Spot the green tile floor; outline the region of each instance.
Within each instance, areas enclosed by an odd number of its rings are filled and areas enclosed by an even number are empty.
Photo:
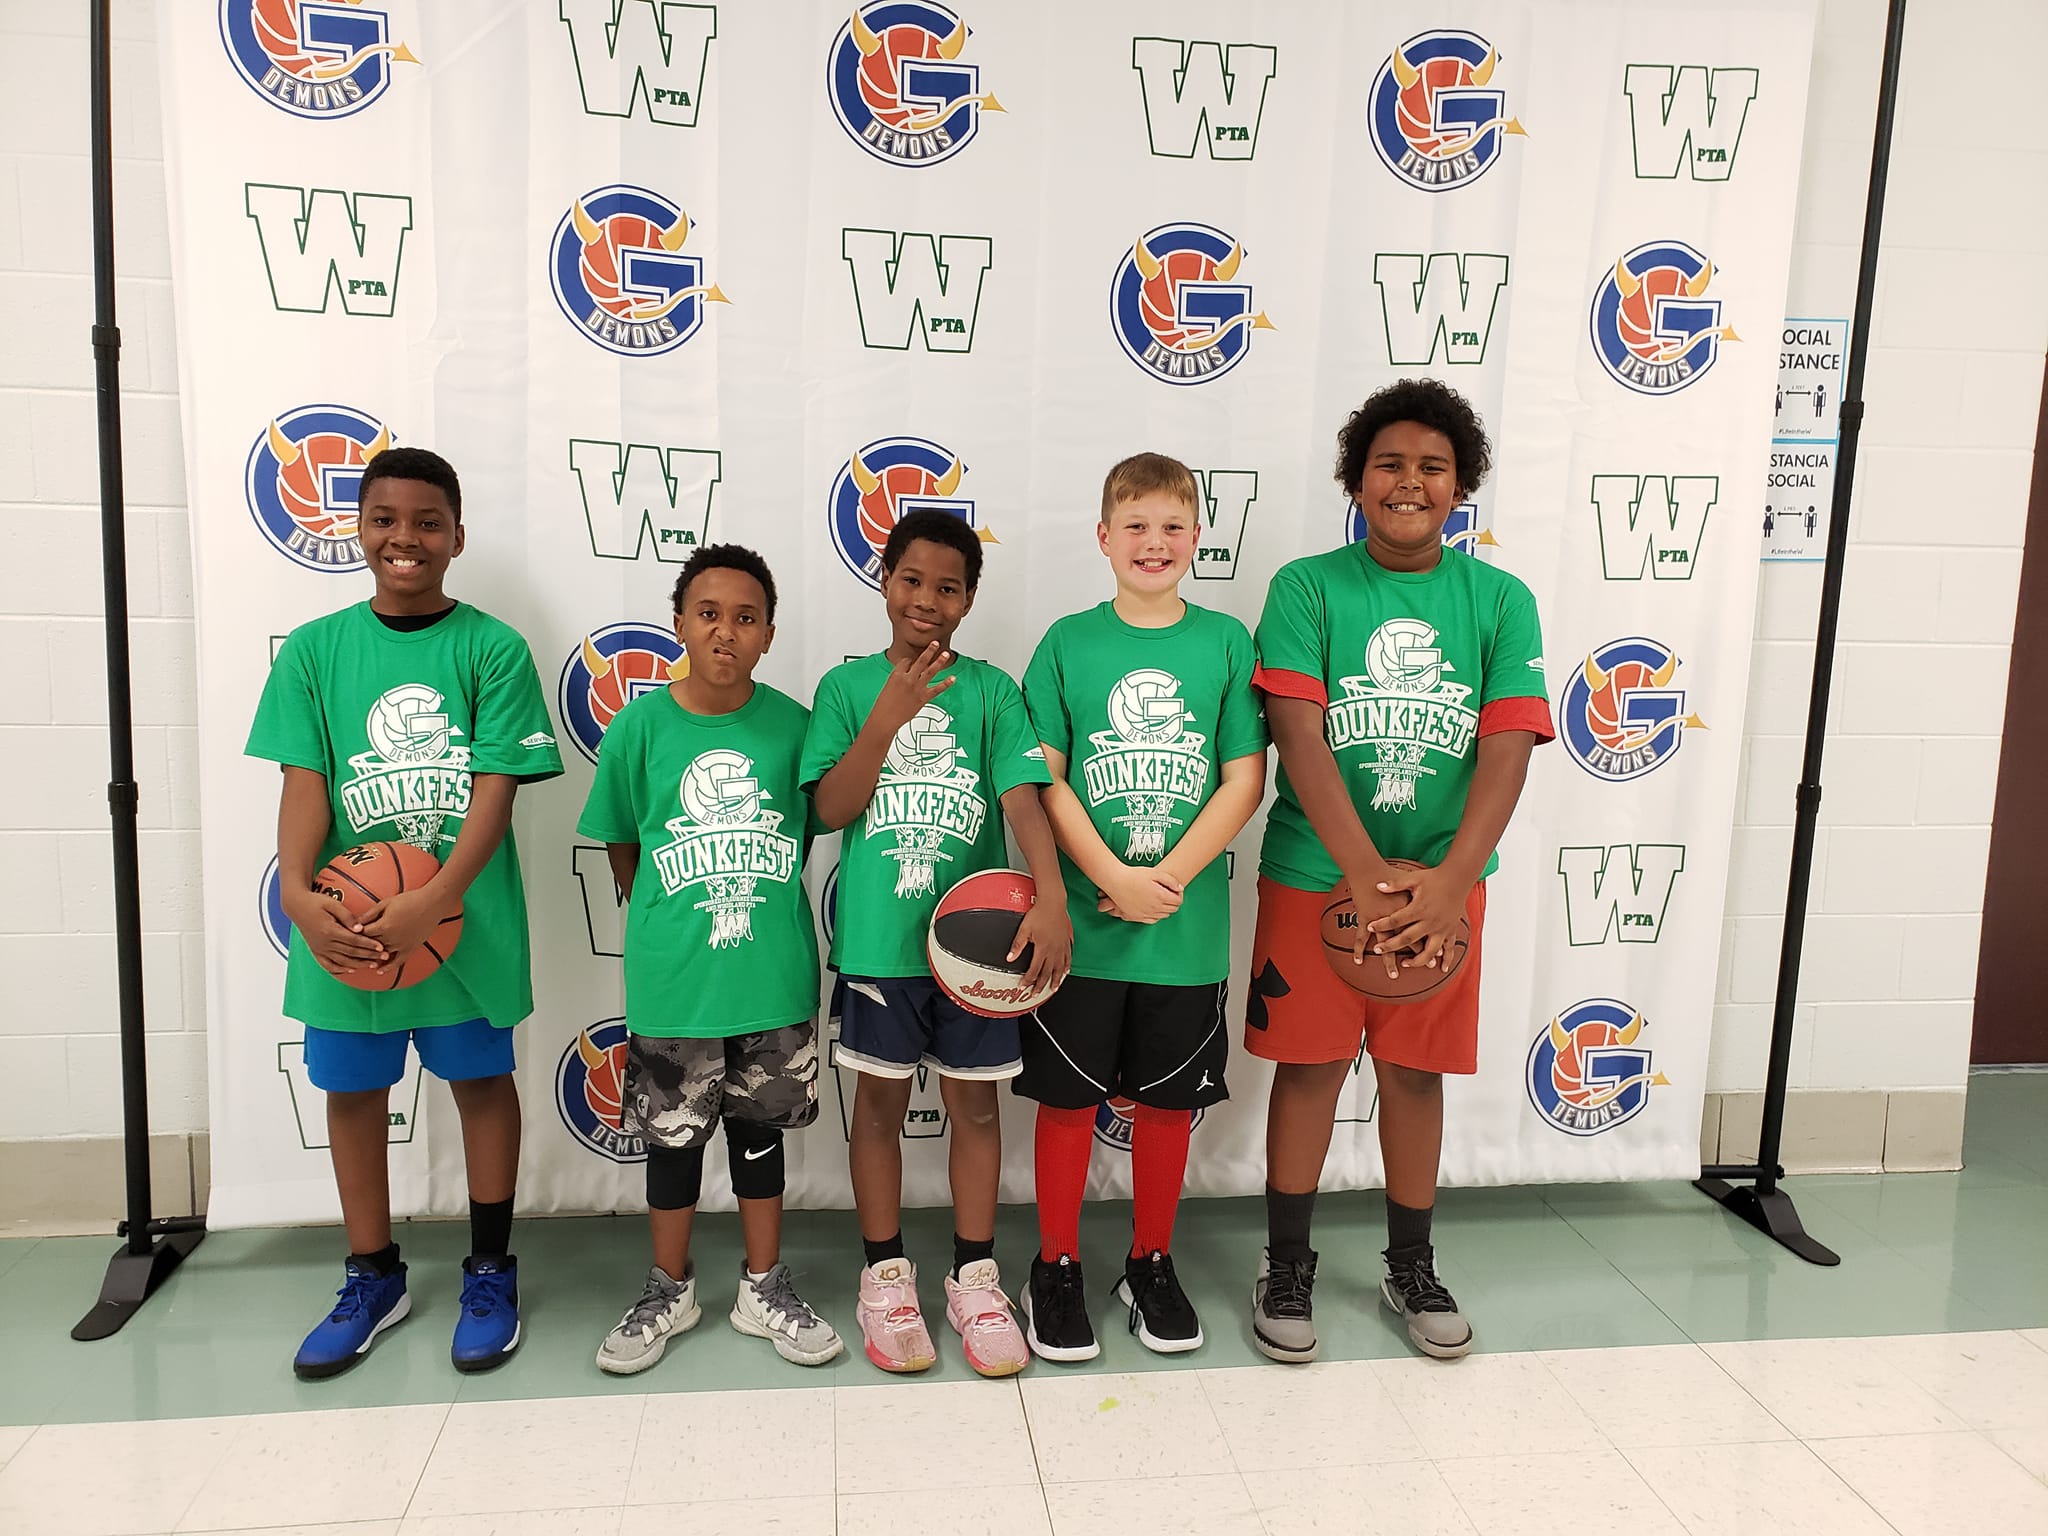
[[[1489,1351],[2018,1328],[2048,1324],[2048,1074],[1980,1074],[1972,1079],[1964,1172],[1786,1180],[1811,1231],[1843,1255],[1836,1270],[1806,1266],[1681,1183],[1453,1190],[1442,1195],[1436,1227],[1441,1269]],[[214,1233],[129,1328],[107,1342],[74,1344],[67,1329],[93,1300],[112,1244],[108,1238],[0,1239],[0,1425],[105,1421],[489,1399],[870,1383],[884,1379],[854,1350],[827,1368],[801,1372],[726,1326],[722,1315],[740,1251],[733,1217],[703,1220],[695,1253],[705,1293],[705,1321],[650,1374],[620,1381],[600,1375],[590,1359],[601,1336],[635,1295],[647,1260],[638,1217],[526,1220],[518,1227],[527,1333],[517,1357],[490,1375],[462,1378],[446,1362],[466,1228],[456,1223],[412,1223],[400,1234],[412,1271],[414,1315],[347,1376],[313,1386],[293,1380],[288,1359],[338,1278],[338,1232],[310,1229]],[[1206,1324],[1207,1346],[1183,1357],[1154,1357],[1127,1336],[1106,1297],[1129,1226],[1126,1205],[1090,1207],[1082,1228],[1104,1354],[1082,1370],[1182,1369],[1257,1363],[1246,1314],[1251,1271],[1263,1240],[1263,1204],[1239,1198],[1191,1203],[1176,1236],[1177,1267]],[[1325,1195],[1318,1209],[1318,1323],[1325,1359],[1359,1359],[1407,1354],[1406,1336],[1371,1290],[1384,1226],[1379,1194]],[[850,1333],[856,1229],[850,1211],[791,1214],[784,1248],[808,1297]],[[936,1308],[938,1272],[950,1253],[946,1212],[907,1213],[909,1248],[926,1266],[925,1298],[941,1340],[940,1365],[923,1380],[960,1380],[968,1374]],[[1035,1239],[1030,1210],[1005,1207],[998,1242],[1015,1286]]]

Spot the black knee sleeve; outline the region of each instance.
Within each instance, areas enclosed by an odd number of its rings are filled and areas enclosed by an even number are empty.
[[[784,1136],[781,1129],[727,1117],[723,1123],[728,1146],[731,1181],[735,1197],[742,1199],[766,1199],[779,1197],[784,1192],[785,1176]]]
[[[646,1169],[647,1201],[650,1208],[658,1210],[678,1210],[693,1208],[700,1198],[705,1148],[700,1144],[687,1149],[672,1149],[649,1145],[647,1150]]]

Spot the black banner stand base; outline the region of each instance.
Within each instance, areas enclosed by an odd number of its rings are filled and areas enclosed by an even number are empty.
[[[1746,1169],[1705,1170],[1702,1177],[1694,1181],[1694,1187],[1802,1259],[1817,1266],[1839,1266],[1841,1256],[1807,1233],[1790,1197],[1781,1189],[1734,1183],[1715,1175],[1724,1172],[1738,1177],[1753,1176],[1757,1170]]]
[[[71,1329],[71,1339],[88,1342],[105,1338],[119,1331],[207,1235],[203,1216],[158,1219],[150,1223],[150,1237],[145,1248],[125,1247],[111,1258],[96,1305]]]

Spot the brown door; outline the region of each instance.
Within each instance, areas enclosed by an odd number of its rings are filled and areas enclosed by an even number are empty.
[[[2044,389],[2042,418],[2037,438],[1991,841],[1971,1051],[1972,1064],[2048,1063],[2048,389]]]

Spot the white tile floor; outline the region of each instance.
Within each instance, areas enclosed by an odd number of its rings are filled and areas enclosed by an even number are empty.
[[[1399,1532],[1401,1536],[1624,1532],[1641,1536],[1795,1530],[1816,1536],[2048,1531],[2048,1330],[2021,1332],[1639,1348],[1475,1357],[1452,1366],[1418,1359],[1148,1374],[1080,1375],[1037,1368],[1012,1383],[963,1382],[400,1407],[225,1419],[0,1429],[0,1531],[9,1536],[150,1536],[229,1530],[279,1536],[803,1536],[921,1530],[993,1536],[1065,1536],[1162,1528],[1181,1536]]]

